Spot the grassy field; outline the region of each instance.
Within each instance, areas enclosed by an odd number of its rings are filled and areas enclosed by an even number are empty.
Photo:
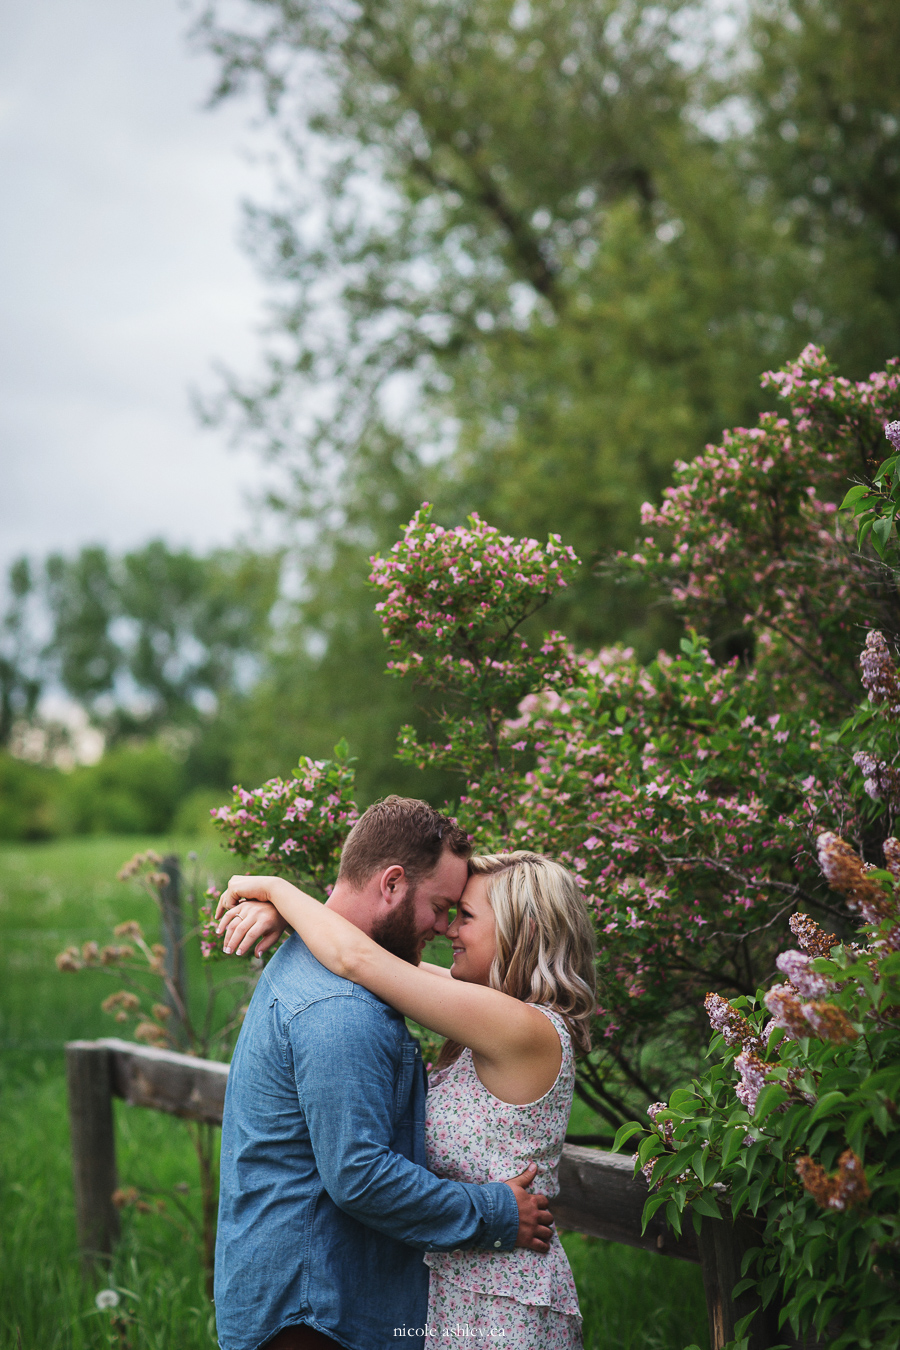
[[[121,982],[104,970],[59,974],[52,958],[62,948],[89,940],[108,941],[113,925],[135,918],[151,933],[153,906],[136,888],[114,880],[117,869],[137,849],[200,853],[198,868],[220,878],[232,870],[227,857],[206,841],[103,838],[24,846],[0,846],[0,1290],[0,1350],[94,1350],[111,1346],[142,1350],[208,1350],[216,1345],[211,1305],[206,1297],[195,1242],[185,1234],[169,1200],[166,1214],[123,1212],[123,1237],[113,1267],[98,1283],[119,1291],[119,1327],[93,1303],[98,1284],[82,1281],[76,1251],[62,1049],[66,1040],[114,1034],[119,1030],[98,1005]],[[692,1341],[707,1346],[704,1303],[698,1267],[570,1234],[565,1238],[584,1314],[586,1350],[681,1350]],[[196,1164],[185,1126],[173,1119],[116,1102],[120,1182],[164,1195],[177,1185],[188,1189],[178,1202],[197,1206]],[[573,1130],[588,1133],[595,1125],[582,1107],[573,1119]]]

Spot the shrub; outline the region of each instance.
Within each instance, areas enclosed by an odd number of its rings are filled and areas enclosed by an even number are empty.
[[[79,834],[120,834],[161,833],[170,827],[183,790],[183,767],[162,746],[152,743],[137,747],[123,746],[112,749],[94,765],[78,767],[66,776],[62,802],[62,812],[69,832]]]
[[[881,845],[885,869],[866,865],[856,851],[831,830],[817,840],[820,868],[851,914],[862,920],[865,946],[840,941],[801,911],[789,920],[800,949],[781,952],[776,961],[782,982],[756,996],[729,1002],[716,993],[707,995],[706,1008],[715,1033],[709,1053],[719,1061],[688,1087],[649,1107],[651,1126],[624,1126],[616,1143],[643,1133],[636,1160],[653,1188],[644,1219],[665,1205],[668,1222],[679,1231],[685,1208],[718,1220],[721,1201],[760,1220],[761,1245],[751,1253],[748,1273],[735,1292],[753,1287],[765,1306],[774,1300],[797,1334],[812,1327],[833,1347],[896,1347],[900,1342],[900,1136],[896,1128],[900,1086],[900,840],[890,837]],[[870,634],[863,656],[864,676],[885,741],[896,741],[900,680],[880,634]],[[858,755],[871,785],[871,755]]]
[[[63,787],[63,776],[59,771],[28,763],[0,750],[0,840],[34,840],[51,838],[60,831],[59,803]]]

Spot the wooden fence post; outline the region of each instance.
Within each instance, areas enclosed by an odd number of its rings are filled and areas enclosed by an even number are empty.
[[[119,1233],[119,1215],[112,1199],[117,1184],[110,1053],[104,1045],[77,1040],[66,1045],[66,1066],[72,1147],[74,1189],[78,1240],[84,1266],[88,1270],[96,1259],[109,1257]]]
[[[171,854],[164,857],[161,870],[170,878],[160,889],[165,973],[177,992],[177,999],[167,988],[166,1001],[172,1010],[172,1019],[181,1034],[183,1027],[183,1020],[178,1002],[180,998],[182,1007],[187,1008],[187,994],[183,938],[183,916],[181,902],[180,861],[177,855]]]

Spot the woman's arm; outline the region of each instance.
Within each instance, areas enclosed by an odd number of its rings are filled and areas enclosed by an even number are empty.
[[[360,984],[421,1025],[471,1048],[477,1057],[480,1075],[491,1092],[501,1087],[515,1094],[504,1099],[530,1101],[552,1086],[562,1058],[558,1035],[550,1020],[530,1005],[496,990],[446,977],[450,973],[440,968],[415,966],[390,954],[349,921],[281,878],[234,876],[219,902],[220,932],[234,922],[230,909],[245,899],[271,902],[319,961],[337,975]],[[242,923],[230,928],[230,947],[236,939],[240,950],[250,950],[255,916],[244,931]]]

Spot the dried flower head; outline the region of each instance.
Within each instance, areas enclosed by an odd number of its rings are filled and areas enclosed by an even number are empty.
[[[83,964],[78,949],[74,947],[70,947],[55,956],[55,962],[58,970],[66,972],[72,972],[82,970]]]
[[[117,1291],[110,1288],[99,1290],[95,1297],[95,1305],[100,1311],[117,1307],[120,1302],[120,1297]]]
[[[164,1022],[172,1016],[172,1010],[168,1005],[157,1002],[152,1005],[152,1015],[158,1021]]]
[[[882,633],[877,630],[870,630],[867,635],[865,647],[861,653],[862,681],[871,703],[883,706],[887,716],[894,717],[900,714],[900,683],[892,656]]]
[[[745,1050],[735,1058],[735,1067],[740,1075],[740,1081],[735,1089],[736,1095],[751,1115],[755,1110],[758,1097],[766,1081],[766,1071],[769,1066],[757,1055],[749,1050]]]
[[[109,1013],[114,1012],[119,1009],[126,1013],[138,1011],[140,1004],[140,1000],[133,992],[126,990],[120,990],[108,996],[101,1005],[103,1011]]]
[[[657,1121],[659,1113],[668,1109],[667,1103],[661,1102],[656,1102],[647,1107],[647,1113],[657,1130],[661,1135],[667,1146],[672,1146],[674,1141],[674,1125],[672,1120]]]
[[[837,1171],[829,1177],[823,1167],[807,1155],[799,1158],[796,1164],[796,1170],[805,1188],[822,1207],[843,1211],[854,1205],[862,1203],[871,1195],[861,1160],[852,1150],[848,1149],[839,1158]]]
[[[81,950],[82,961],[87,965],[94,964],[99,960],[100,952],[98,945],[96,941],[88,941],[83,944]]]
[[[140,924],[136,921],[126,921],[116,926],[113,933],[117,937],[129,937],[137,941],[143,940],[143,932]]]
[[[138,1191],[134,1186],[125,1188],[119,1188],[114,1191],[111,1198],[114,1205],[118,1208],[122,1208],[135,1203],[138,1199]]]
[[[776,959],[776,967],[787,976],[789,982],[801,997],[806,999],[821,998],[833,991],[833,983],[811,969],[812,957],[792,949],[779,955]]]
[[[726,1044],[730,1047],[739,1045],[760,1055],[765,1054],[765,1048],[760,1038],[746,1019],[725,999],[715,993],[708,993],[703,1003],[713,1030],[721,1033]]]
[[[860,751],[853,755],[853,761],[863,774],[865,791],[874,800],[883,800],[895,810],[900,804],[900,771],[884,761],[879,760],[867,752]]]
[[[797,1039],[809,1035],[809,1026],[803,1018],[800,1001],[794,988],[789,984],[783,984],[774,987],[767,992],[764,999],[765,1004],[772,1017],[774,1025],[784,1030],[790,1039]]]
[[[156,1047],[166,1047],[169,1043],[167,1033],[156,1023],[145,1019],[137,1025],[134,1032],[135,1039]]]
[[[101,949],[100,954],[100,961],[102,965],[107,966],[118,964],[120,962],[132,958],[134,954],[133,948],[127,944],[120,945],[108,945]]]
[[[889,837],[884,842],[882,846],[886,869],[892,873],[896,880],[900,880],[900,841],[893,837]]]
[[[835,1006],[825,1001],[815,1001],[803,1005],[801,1011],[813,1032],[819,1039],[836,1043],[846,1043],[858,1039],[858,1034],[843,1011]]]
[[[656,1161],[656,1157],[649,1159],[646,1163],[641,1166],[641,1171],[649,1188],[652,1184],[652,1176]],[[639,1153],[635,1152],[632,1156],[632,1162],[636,1164],[639,1162]]]
[[[827,933],[807,914],[799,912],[790,917],[789,925],[802,950],[812,957],[828,957],[834,946],[838,945],[838,939],[835,935]]]
[[[829,831],[819,835],[817,842],[820,867],[830,886],[842,894],[851,909],[860,911],[866,923],[878,923],[892,912],[894,907],[889,900],[882,885],[868,876],[865,865],[851,846],[838,836]]]

